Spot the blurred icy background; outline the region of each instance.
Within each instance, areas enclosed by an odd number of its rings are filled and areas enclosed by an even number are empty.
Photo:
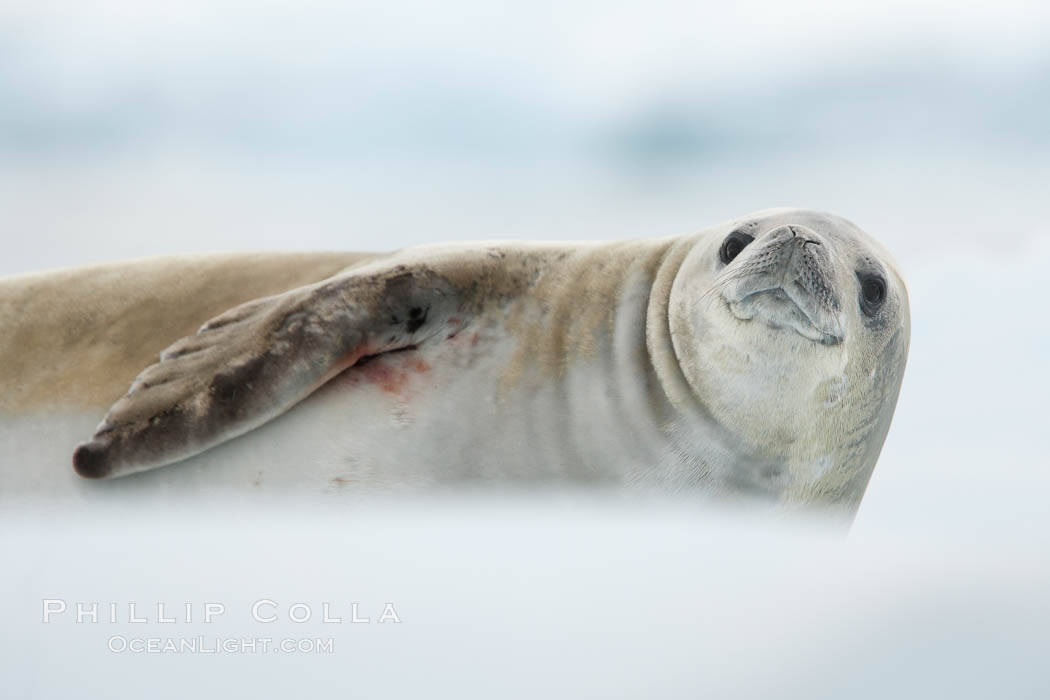
[[[974,680],[973,659],[1007,659],[1014,695],[1047,683],[1025,654],[1044,647],[1050,568],[1050,460],[1045,457],[1050,334],[1044,293],[1050,283],[1050,237],[1044,222],[1050,197],[1050,4],[901,1],[840,3],[35,2],[0,6],[0,273],[197,249],[384,249],[448,239],[627,238],[689,232],[759,208],[798,205],[841,213],[881,239],[896,255],[909,282],[913,317],[912,353],[894,425],[846,548],[862,573],[797,548],[800,565],[814,567],[772,598],[790,609],[792,596],[814,604],[822,586],[840,592],[843,609],[834,606],[812,615],[823,626],[848,608],[846,590],[863,581],[859,601],[884,592],[884,608],[851,611],[872,623],[892,608],[903,627],[889,617],[879,638],[898,657],[879,657],[883,666],[864,666],[862,643],[854,682],[875,693],[898,665],[912,669],[918,688],[949,675],[954,658],[970,673],[953,676],[960,692],[995,693]],[[657,520],[657,530],[697,536],[697,558],[654,555],[661,575],[697,582],[702,601],[706,566],[740,565],[734,545],[768,555],[752,538],[713,548],[709,522]],[[734,620],[760,635],[766,608],[756,611],[742,596],[762,596],[753,583],[734,599],[732,578],[716,577],[731,611],[695,653],[710,654]],[[35,606],[26,620],[20,601],[41,597],[48,573],[84,570],[41,557],[10,612],[35,634]],[[682,646],[700,631],[652,642],[678,672],[689,667]],[[793,640],[731,648],[757,665]],[[562,521],[570,543],[585,539],[580,525],[539,507],[536,512]],[[770,613],[770,626],[783,633],[797,623],[787,613]],[[505,571],[492,579],[524,596],[527,586]],[[737,687],[733,676],[703,676],[708,688]],[[667,688],[696,689],[699,677],[665,679]],[[930,648],[923,624],[894,605],[929,613]],[[527,559],[539,568],[560,566],[556,552]],[[612,561],[616,574],[644,564],[646,557]],[[473,549],[451,550],[450,561],[468,567]],[[390,538],[391,518],[376,518],[368,526]],[[623,623],[628,632],[644,629],[648,611]],[[602,541],[589,560],[598,568],[611,544]],[[738,580],[768,575],[753,561]],[[805,695],[805,673],[785,686]],[[459,631],[477,653],[485,651],[468,632]],[[628,654],[610,651],[611,670]]]

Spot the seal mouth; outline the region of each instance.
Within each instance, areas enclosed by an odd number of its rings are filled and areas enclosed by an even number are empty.
[[[802,226],[782,226],[761,236],[730,260],[717,287],[734,316],[745,321],[760,318],[773,328],[790,328],[805,338],[826,345],[838,344],[845,339],[845,324],[834,282],[834,263],[830,246],[815,232]]]
[[[740,320],[747,321],[759,318],[772,328],[793,330],[801,336],[824,345],[834,345],[842,342],[844,338],[843,325],[837,317],[820,309],[806,297],[799,298],[797,292],[788,288],[779,287],[750,292],[735,298],[725,295],[725,300],[732,314]]]

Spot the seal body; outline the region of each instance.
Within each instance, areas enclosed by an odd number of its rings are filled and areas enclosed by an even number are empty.
[[[741,218],[694,235],[641,241],[547,244],[507,243],[430,246],[384,255],[354,257],[336,274],[279,293],[253,299],[220,314],[200,313],[198,333],[155,333],[160,360],[144,368],[123,362],[126,395],[114,397],[113,383],[84,390],[115,402],[92,437],[75,450],[74,463],[79,474],[94,478],[141,474],[90,486],[119,491],[164,488],[296,489],[341,494],[438,483],[568,481],[660,488],[856,509],[884,440],[903,374],[909,327],[906,290],[886,252],[848,221],[810,211],[776,210]],[[63,403],[46,370],[21,395],[48,394],[52,414]],[[153,317],[127,326],[130,333],[159,325]],[[300,263],[303,276],[318,276],[318,269]],[[110,299],[107,308],[119,310],[126,300]],[[17,312],[7,312],[4,321],[18,325]],[[164,304],[188,301],[178,293]]]

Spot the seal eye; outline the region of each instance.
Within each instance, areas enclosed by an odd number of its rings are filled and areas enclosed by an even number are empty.
[[[886,295],[886,284],[884,279],[878,276],[871,275],[861,278],[861,284],[862,308],[869,316],[884,302]]]
[[[727,264],[737,257],[744,248],[754,240],[753,236],[744,233],[734,232],[729,235],[724,241],[720,248],[719,255],[723,264]]]

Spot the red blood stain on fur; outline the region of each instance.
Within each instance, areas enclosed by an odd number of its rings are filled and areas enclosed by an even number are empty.
[[[417,355],[392,355],[375,357],[358,368],[361,377],[366,381],[379,387],[382,391],[393,394],[402,393],[413,376],[427,372],[432,368],[425,360]]]
[[[382,359],[377,359],[371,361],[361,368],[362,375],[366,381],[377,385],[384,391],[390,393],[398,393],[407,377],[402,374],[397,372]]]
[[[447,322],[451,329],[445,339],[451,339],[457,336],[462,328],[462,320],[457,317],[451,317]]]
[[[368,344],[363,344],[346,353],[342,356],[333,364],[331,369],[312,386],[308,389],[304,396],[307,396],[322,387],[323,385],[337,377],[347,377],[349,373],[343,374],[348,368],[352,368],[363,359],[375,352],[372,346]],[[356,381],[356,377],[351,375],[350,379]]]

